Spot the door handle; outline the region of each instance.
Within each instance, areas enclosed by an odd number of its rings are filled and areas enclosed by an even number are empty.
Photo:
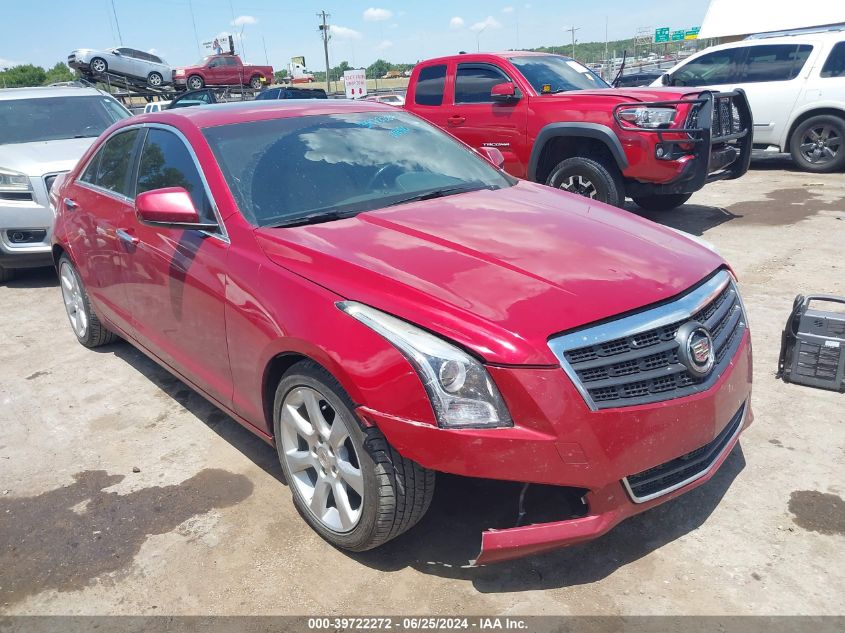
[[[64,199],[63,197],[63,204],[65,208],[71,211],[76,210],[79,206],[75,201],[69,198],[65,197]]]
[[[453,115],[447,118],[447,122],[451,125],[460,125],[464,123],[466,119],[462,116],[458,115]]]
[[[138,244],[140,240],[123,229],[116,229],[116,236],[121,240],[126,243],[134,246]]]

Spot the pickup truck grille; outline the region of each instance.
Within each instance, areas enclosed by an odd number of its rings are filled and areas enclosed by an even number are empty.
[[[686,396],[706,389],[714,384],[737,351],[746,327],[746,321],[738,291],[727,272],[721,271],[693,291],[672,302],[601,325],[590,327],[551,339],[549,345],[591,408],[598,409],[653,403]],[[676,335],[681,326],[692,321],[702,324],[711,335],[715,353],[715,364],[706,376],[699,376],[690,371],[680,358]]]
[[[738,107],[734,104],[732,96],[714,97],[712,106],[713,110],[710,129],[711,133],[711,142],[717,142],[721,139],[739,133],[743,130]],[[685,128],[694,129],[700,128],[699,121],[703,105],[698,104],[692,108],[685,124]]]

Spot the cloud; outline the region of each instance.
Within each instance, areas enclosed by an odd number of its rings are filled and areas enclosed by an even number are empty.
[[[452,29],[458,29],[463,28],[465,23],[463,18],[456,16],[452,17],[449,23],[449,27]]]
[[[242,15],[235,18],[231,23],[234,26],[238,27],[246,25],[254,25],[258,23],[258,19],[253,16],[249,15]]]
[[[0,69],[11,68],[22,64],[20,63],[22,62],[2,58],[0,58]]]
[[[393,42],[389,40],[384,40],[381,42],[375,47],[377,51],[383,51],[393,47]]]
[[[358,40],[362,38],[362,34],[358,31],[347,27],[335,25],[330,25],[330,34],[340,40]]]
[[[513,6],[506,6],[502,8],[501,12],[505,14],[510,14],[514,12],[514,10],[515,10]]]
[[[382,8],[376,8],[372,7],[367,9],[363,12],[363,19],[366,21],[378,22],[379,21],[385,21],[391,19],[394,15],[392,11]]]
[[[492,16],[489,16],[482,21],[477,22],[470,26],[470,30],[477,32],[488,29],[497,29],[502,27],[501,23]]]

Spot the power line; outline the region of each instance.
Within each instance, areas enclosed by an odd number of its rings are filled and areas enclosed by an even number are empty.
[[[563,30],[566,32],[570,32],[572,39],[572,58],[575,59],[575,46],[576,42],[575,37],[575,32],[580,29],[580,27],[576,28],[574,26]]]
[[[115,7],[114,0],[111,0],[111,4],[113,11],[116,26],[118,35],[118,39],[121,46],[123,45],[122,37],[117,16]]]
[[[198,53],[202,58],[202,51],[200,47],[200,43],[197,29],[195,19],[195,15],[193,10],[192,1],[188,0],[188,4],[192,20],[193,28],[195,35],[195,39]]]

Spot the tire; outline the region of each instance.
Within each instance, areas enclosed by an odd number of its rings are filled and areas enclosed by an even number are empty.
[[[147,81],[148,85],[154,87],[160,87],[163,83],[163,78],[161,74],[157,72],[151,72],[148,76]]]
[[[545,184],[549,186],[597,200],[616,207],[623,207],[625,202],[624,187],[621,176],[615,166],[609,168],[594,160],[583,157],[574,157],[563,160],[554,167],[548,177]]]
[[[250,78],[249,86],[254,90],[259,90],[262,86],[262,78],[257,75]]]
[[[59,277],[62,294],[69,320],[73,331],[78,341],[85,347],[94,348],[114,342],[118,339],[117,335],[107,329],[100,321],[92,307],[77,270],[67,255],[62,255],[59,261]]]
[[[5,268],[0,265],[0,282],[4,283],[9,281],[14,278],[16,273],[14,269]]]
[[[685,193],[683,194],[662,194],[632,197],[633,201],[642,209],[652,211],[668,211],[676,208],[686,203],[692,195],[692,193]]]
[[[186,85],[189,90],[197,90],[202,89],[205,85],[204,79],[198,75],[193,75],[188,78]]]
[[[797,126],[790,139],[790,152],[793,160],[799,168],[806,171],[818,173],[839,171],[845,168],[845,119],[834,115],[820,115],[811,117]]]
[[[274,402],[274,431],[278,456],[297,511],[319,535],[334,546],[351,551],[363,551],[378,547],[413,527],[427,511],[434,493],[435,473],[404,457],[394,450],[376,427],[361,427],[354,412],[354,403],[331,374],[313,361],[301,361],[290,368],[277,386]],[[355,484],[361,488],[360,496],[354,489]],[[309,502],[316,506],[317,511],[312,511]],[[318,496],[318,487],[325,492]],[[340,506],[349,510],[341,513]]]
[[[102,74],[108,71],[108,64],[103,58],[95,57],[90,60],[89,67],[92,72],[96,74]]]

